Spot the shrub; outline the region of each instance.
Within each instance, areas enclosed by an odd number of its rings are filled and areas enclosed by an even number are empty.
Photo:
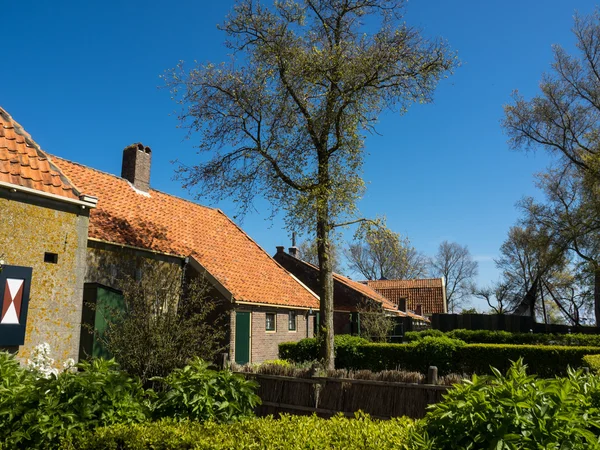
[[[578,450],[599,448],[597,433],[600,425],[600,413],[597,408],[600,391],[600,380],[596,377],[570,372],[568,377],[543,380],[527,375],[524,364],[520,360],[512,364],[505,377],[495,368],[493,377],[473,377],[472,381],[466,381],[450,390],[442,402],[431,406],[431,410],[419,426],[412,430],[410,439],[415,449],[499,449],[565,449]]]
[[[179,420],[188,419],[202,421],[230,422],[246,418],[254,415],[254,407],[260,403],[260,399],[255,393],[258,383],[247,380],[242,376],[228,371],[216,371],[209,369],[209,364],[196,357],[189,365],[182,369],[177,369],[164,379],[159,379],[166,387],[165,392],[161,394],[155,408],[155,417],[160,418],[170,417]]]
[[[238,450],[255,449],[274,449],[299,450],[308,449],[351,450],[358,449],[389,450],[403,448],[406,444],[407,436],[414,422],[406,417],[383,421],[371,420],[368,415],[358,414],[355,418],[349,419],[339,415],[329,419],[324,419],[314,416],[296,416],[282,415],[278,420],[271,417],[253,419],[233,424],[223,425],[212,423],[201,424],[192,422],[175,423],[171,421],[164,421],[139,425],[119,425],[101,429],[71,440],[65,447],[69,450],[133,449],[139,450],[150,449],[172,450],[177,449],[234,449]]]
[[[583,357],[583,362],[584,366],[590,368],[590,371],[595,374],[600,374],[600,355],[587,355]]]
[[[84,362],[78,365],[80,372],[65,371],[57,375],[52,374],[47,378],[36,378],[33,373],[26,375],[14,369],[15,359],[4,356],[0,358],[0,373],[12,372],[13,381],[9,386],[3,378],[3,389],[0,396],[0,423],[2,431],[1,443],[10,448],[53,448],[58,446],[61,439],[98,427],[119,423],[134,423],[144,421],[149,415],[148,398],[139,381],[131,378],[121,371],[114,361],[95,360],[91,362]]]
[[[337,347],[336,352],[336,367],[340,369],[365,370],[377,371],[395,369],[407,371],[417,371],[424,373],[431,364],[438,367],[440,376],[450,373],[488,373],[490,365],[504,371],[510,367],[510,363],[522,357],[535,373],[541,376],[565,375],[569,366],[575,368],[582,366],[584,356],[590,354],[600,354],[600,347],[586,347],[486,344],[467,344],[445,337],[441,338],[427,337],[409,344],[364,344],[351,347]],[[295,350],[293,344],[286,344],[286,353],[289,359],[294,360]],[[307,357],[314,359],[314,354]]]
[[[437,337],[441,337],[445,335],[442,331],[435,329],[427,329],[422,331],[414,331],[406,332],[404,336],[404,340],[408,342],[412,342],[423,338],[428,336]]]
[[[307,338],[296,342],[285,343],[279,344],[279,356],[281,359],[288,360],[298,363],[302,363],[308,361],[316,361],[319,357],[319,343],[317,338]],[[335,335],[334,342],[337,359],[342,358],[341,364],[351,364],[357,346],[361,345],[368,344],[369,340],[358,336],[346,335]],[[346,350],[342,352],[337,351],[343,346]]]
[[[438,330],[430,329],[418,332],[407,332],[404,339],[409,342],[413,342],[428,336],[446,336],[455,339],[460,339],[467,343],[511,344],[516,345],[553,345],[576,346],[596,346],[600,347],[600,334],[583,334],[579,333],[567,334],[535,333],[515,333],[504,331],[476,330],[457,329],[444,333]]]

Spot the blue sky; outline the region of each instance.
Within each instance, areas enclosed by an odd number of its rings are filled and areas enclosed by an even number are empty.
[[[572,51],[575,41],[570,31],[575,10],[585,15],[595,10],[594,0],[524,0],[485,1],[413,0],[406,3],[406,23],[422,28],[425,36],[446,38],[463,63],[454,76],[440,84],[433,104],[413,106],[404,117],[388,113],[381,117],[377,135],[367,137],[365,174],[369,189],[359,208],[366,217],[386,215],[389,228],[408,236],[419,251],[432,255],[441,241],[450,240],[467,246],[480,264],[479,284],[486,284],[499,277],[493,262],[510,226],[514,224],[519,214],[514,205],[522,196],[536,194],[532,175],[550,162],[545,155],[510,151],[500,126],[503,109],[515,88],[527,97],[535,95],[540,77],[552,61],[551,44],[559,43]],[[185,197],[190,197],[173,178],[172,160],[195,161],[194,138],[186,140],[186,131],[177,128],[176,105],[158,77],[181,60],[188,62],[223,61],[227,56],[223,34],[216,29],[232,6],[234,1],[60,1],[52,2],[20,0],[3,4],[3,46],[5,55],[0,77],[0,106],[4,107],[46,151],[108,172],[120,174],[121,150],[130,143],[142,142],[153,149],[152,186],[158,189]],[[248,215],[241,226],[267,251],[274,254],[275,245],[290,245],[281,219],[266,223],[267,212]],[[229,200],[216,205],[233,217],[235,207]]]

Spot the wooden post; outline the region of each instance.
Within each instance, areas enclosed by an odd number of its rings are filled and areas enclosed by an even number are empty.
[[[230,366],[229,361],[229,354],[227,353],[221,353],[221,369],[224,370],[229,369]]]
[[[588,375],[589,373],[589,367],[583,367],[582,370],[583,370],[583,374]]]
[[[435,366],[430,366],[428,370],[428,384],[438,385],[438,368]]]

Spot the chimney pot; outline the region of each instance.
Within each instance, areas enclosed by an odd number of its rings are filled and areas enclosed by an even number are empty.
[[[298,248],[294,246],[292,247],[290,247],[288,251],[290,255],[296,258],[298,258]]]
[[[145,146],[139,142],[126,147],[123,151],[122,172],[121,176],[131,182],[136,189],[144,192],[148,192],[150,185],[151,153],[150,147]]]

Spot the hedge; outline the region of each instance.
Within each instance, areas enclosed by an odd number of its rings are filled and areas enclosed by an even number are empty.
[[[418,332],[407,332],[404,339],[408,342],[413,342],[421,339],[427,336],[432,336],[436,337],[445,336],[450,338],[463,340],[467,343],[511,344],[518,345],[553,345],[576,346],[595,346],[600,347],[600,334],[583,334],[579,333],[567,334],[535,333],[513,333],[505,331],[473,330],[459,329],[450,331],[445,333],[438,330],[431,329]]]
[[[600,374],[600,354],[598,355],[588,355],[584,356],[583,360],[584,366],[590,368],[591,373]]]
[[[465,344],[464,342],[447,338],[428,337],[411,344],[363,344],[351,346],[336,346],[336,368],[377,371],[395,369],[425,373],[430,365],[437,366],[441,375],[452,373],[489,373],[490,365],[504,372],[510,367],[510,362],[523,358],[530,372],[546,377],[565,375],[569,366],[575,368],[583,366],[583,356],[591,354],[600,354],[600,347],[551,346],[491,344]],[[302,343],[296,344],[280,344],[280,357],[300,363],[306,357],[308,346]],[[315,342],[314,351],[308,359],[316,359],[318,354]],[[301,348],[303,353],[297,353],[295,348]]]
[[[383,421],[371,420],[368,415],[358,413],[355,419],[349,419],[339,415],[329,419],[322,419],[315,416],[296,416],[282,415],[278,420],[271,417],[253,419],[233,424],[219,425],[212,423],[182,422],[164,421],[144,424],[120,425],[97,429],[63,444],[63,448],[70,450],[83,450],[118,449],[129,450],[158,449],[167,450],[200,449],[230,450],[259,449],[341,449],[375,449],[388,450],[404,448],[407,442],[407,436],[414,422],[406,417]]]

